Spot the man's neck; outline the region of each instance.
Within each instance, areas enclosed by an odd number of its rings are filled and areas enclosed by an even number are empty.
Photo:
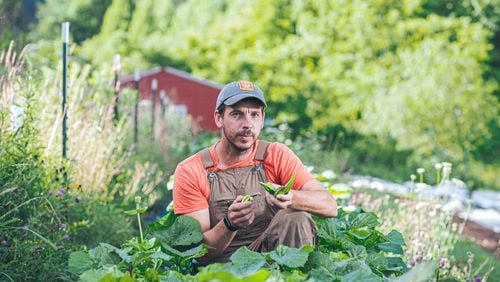
[[[222,140],[216,144],[215,149],[218,159],[218,167],[222,169],[244,160],[250,155],[253,149],[253,146],[247,150],[241,151],[237,149],[230,143],[226,140]]]

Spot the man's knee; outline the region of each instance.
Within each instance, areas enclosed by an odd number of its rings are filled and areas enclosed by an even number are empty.
[[[285,209],[278,212],[273,219],[277,225],[281,227],[283,231],[288,230],[296,230],[300,229],[306,232],[311,231],[314,235],[316,232],[316,227],[314,222],[310,214],[306,212],[290,209]]]
[[[306,244],[314,245],[316,230],[315,224],[310,214],[306,212],[289,209],[285,209],[277,212],[274,216],[270,224],[263,234],[262,234],[248,247],[252,250],[262,252],[267,252],[273,250],[280,245],[285,245],[291,247],[299,248]]]

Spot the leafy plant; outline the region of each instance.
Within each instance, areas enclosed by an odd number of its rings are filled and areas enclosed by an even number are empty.
[[[136,281],[169,279],[173,277],[180,281],[204,281],[217,278],[227,281],[238,281],[243,278],[249,281],[264,281],[271,280],[302,281],[310,279],[336,281],[367,280],[388,280],[388,277],[399,276],[407,271],[406,266],[398,255],[402,254],[404,242],[400,233],[395,230],[386,235],[375,229],[380,225],[375,214],[365,212],[360,209],[352,212],[346,212],[340,209],[338,218],[330,219],[315,217],[318,228],[318,243],[316,247],[306,245],[301,248],[293,248],[279,245],[274,251],[263,253],[254,252],[245,247],[241,247],[232,255],[229,262],[225,264],[217,263],[196,269],[196,259],[207,254],[207,246],[201,243],[203,239],[199,223],[196,219],[186,216],[177,216],[171,211],[164,217],[148,226],[147,233],[144,240],[133,238],[125,243],[120,249],[107,244],[102,244],[89,251],[80,251],[70,254],[69,269],[72,273],[78,274],[81,280],[92,278],[98,280],[108,277],[116,279],[132,279]],[[136,210],[127,212],[137,216],[145,210],[138,206]]]
[[[68,92],[76,94],[68,97],[69,161],[61,160],[59,127],[60,123],[59,82],[55,77],[60,77],[58,71],[23,62],[30,62],[38,48],[19,54],[10,49],[0,53],[0,215],[0,280],[24,281],[28,280],[47,281],[70,279],[66,267],[70,252],[84,245],[92,247],[101,242],[122,242],[132,236],[132,229],[116,202],[120,202],[118,193],[110,193],[107,188],[124,165],[127,155],[123,153],[123,132],[126,116],[117,125],[112,122],[110,97],[107,77],[98,71],[91,72],[89,66],[72,65],[69,75]],[[124,186],[125,181],[116,179],[116,186]],[[44,58],[49,57],[50,53],[45,53]]]
[[[343,208],[339,208],[337,218],[326,218],[314,217],[318,227],[318,240],[317,245],[318,249],[324,252],[334,252],[335,258],[355,258],[362,259],[372,270],[376,274],[380,276],[387,276],[393,274],[400,275],[408,270],[402,259],[404,242],[402,235],[398,231],[392,230],[389,234],[385,235],[376,229],[380,224],[377,217],[374,213],[366,212],[359,208],[348,212]]]
[[[151,279],[155,280],[170,275],[169,272],[173,271],[184,274],[192,273],[194,267],[193,260],[206,254],[208,248],[199,242],[203,239],[198,221],[190,217],[184,216],[172,216],[173,213],[166,216],[159,222],[152,225],[145,237],[133,238],[129,240],[120,248],[115,247],[108,244],[102,244],[95,248],[88,251],[78,251],[71,254],[69,261],[69,271],[80,276],[81,281],[90,277],[96,280],[112,277],[118,279],[126,276],[134,281]],[[139,208],[126,213],[139,216],[146,210]]]

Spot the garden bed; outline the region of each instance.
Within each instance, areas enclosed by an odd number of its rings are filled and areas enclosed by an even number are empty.
[[[482,247],[491,251],[495,252],[495,258],[500,259],[500,244],[499,246],[500,238],[500,233],[496,232],[493,230],[475,222],[469,220],[465,222],[465,225],[461,233],[463,235]],[[454,222],[461,223],[465,220],[457,213],[453,218]]]

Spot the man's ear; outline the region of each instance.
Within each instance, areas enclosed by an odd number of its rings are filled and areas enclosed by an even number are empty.
[[[218,128],[222,128],[223,123],[222,125],[223,116],[216,110],[214,113],[214,119],[215,123]]]

